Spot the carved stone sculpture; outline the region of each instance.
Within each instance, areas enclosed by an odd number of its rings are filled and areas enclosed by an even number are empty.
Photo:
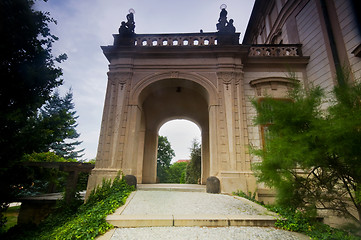
[[[132,9],[130,9],[129,12],[126,17],[127,18],[127,22],[122,21],[119,29],[119,33],[121,37],[130,37],[133,35],[134,35],[135,26],[134,15],[134,10]]]
[[[233,24],[233,19],[230,19],[228,23],[227,16],[228,13],[225,8],[227,6],[223,6],[225,7],[221,9],[220,16],[216,25],[216,27],[219,33],[235,33],[236,31],[236,30]]]

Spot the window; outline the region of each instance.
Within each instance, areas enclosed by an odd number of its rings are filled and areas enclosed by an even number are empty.
[[[267,143],[271,138],[270,133],[270,129],[269,127],[273,124],[273,120],[272,116],[269,116],[269,119],[264,119],[264,121],[268,123],[266,123],[262,125],[260,125],[261,138],[261,142],[264,149]],[[265,98],[262,98],[258,100],[262,107],[263,108],[264,108],[269,112],[267,113],[272,113],[272,106],[266,103]],[[286,103],[291,101],[290,99],[286,98],[273,98],[273,100],[285,102]]]

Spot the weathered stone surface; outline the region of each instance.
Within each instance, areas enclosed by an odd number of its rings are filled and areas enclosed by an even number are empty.
[[[206,183],[206,192],[209,193],[220,193],[220,182],[218,178],[214,176],[210,176],[212,177],[208,177]]]
[[[18,223],[19,225],[28,224],[35,224],[37,225],[49,215],[54,209],[56,205],[56,201],[50,200],[36,201],[38,200],[30,200],[28,201],[23,201],[21,205],[20,212],[19,210]]]
[[[137,188],[137,180],[135,176],[133,175],[128,175],[124,176],[124,179],[128,185],[133,186],[136,188]]]

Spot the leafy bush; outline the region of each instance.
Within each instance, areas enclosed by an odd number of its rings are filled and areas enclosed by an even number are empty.
[[[2,239],[42,240],[55,239],[93,239],[97,236],[102,234],[114,227],[105,221],[106,216],[112,213],[118,208],[125,203],[126,199],[134,188],[127,185],[125,181],[118,176],[114,180],[112,184],[110,180],[104,180],[102,186],[98,188],[91,193],[87,202],[75,210],[67,208],[64,202],[60,204],[56,212],[50,216],[41,224],[37,227],[31,226],[18,226],[11,229],[9,231]]]
[[[167,183],[185,183],[185,173],[187,165],[187,162],[176,162],[172,164],[171,164],[169,168],[167,170]]]
[[[278,219],[275,226],[285,230],[304,233],[309,236],[313,239],[320,240],[360,240],[361,238],[353,235],[345,231],[339,229],[333,228],[319,221],[314,216],[310,216],[308,212],[303,212],[290,208],[285,208],[273,206],[267,206],[268,209],[277,213],[280,214],[283,219]]]
[[[275,226],[284,230],[303,233],[311,237],[311,239],[320,240],[360,240],[361,238],[350,234],[348,232],[333,228],[319,221],[316,217],[316,213],[307,211],[305,212],[295,209],[291,207],[284,207],[280,205],[266,205],[261,202],[255,201],[255,194],[248,193],[248,195],[241,191],[233,193],[238,196],[243,197],[259,204],[265,207],[269,210],[277,213],[281,217],[276,221]]]
[[[298,84],[289,94],[289,101],[282,101],[270,98],[266,98],[261,101],[252,101],[258,113],[254,123],[263,126],[267,126],[267,130],[264,134],[264,143],[262,148],[253,148],[251,152],[263,160],[254,164],[253,168],[259,181],[276,190],[277,194],[277,202],[285,207],[289,206],[304,211],[315,211],[316,207],[320,209],[333,210],[356,221],[361,226],[361,131],[360,127],[361,117],[361,83],[349,81],[349,72],[337,75],[343,84],[335,87],[332,95],[326,95],[320,87],[311,87],[304,89]]]
[[[233,194],[247,199],[253,202],[255,202],[259,204],[264,206],[264,203],[262,202],[258,202],[256,199],[256,193],[255,191],[252,195],[252,191],[251,193],[249,190],[248,195],[242,191],[240,190],[236,191],[238,192],[233,192]]]

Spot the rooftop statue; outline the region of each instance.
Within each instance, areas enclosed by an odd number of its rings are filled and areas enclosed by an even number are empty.
[[[219,33],[235,33],[236,30],[233,24],[233,19],[229,19],[231,20],[228,22],[227,17],[228,12],[226,11],[226,7],[228,7],[224,4],[222,4],[220,8],[221,8],[220,16],[216,25],[216,27]]]
[[[227,19],[227,11],[223,8],[220,13],[220,18],[219,16],[218,23],[216,25],[218,31],[224,31],[224,29],[225,29],[228,22]]]
[[[133,35],[134,35],[135,26],[134,15],[135,12],[133,8],[129,9],[129,14],[127,14],[126,19],[127,17],[127,22],[122,21],[121,24],[121,26],[119,28],[119,33],[121,37],[130,37]]]

